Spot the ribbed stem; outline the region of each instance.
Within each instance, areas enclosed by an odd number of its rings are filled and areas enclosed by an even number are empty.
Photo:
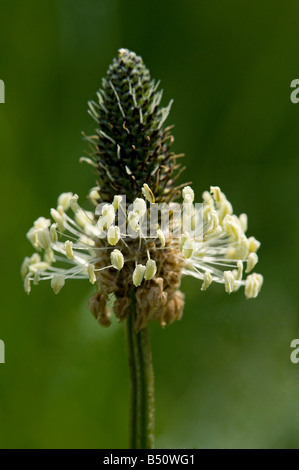
[[[152,362],[152,358],[148,328],[143,328],[140,332],[136,333],[134,327],[136,313],[135,309],[137,305],[133,301],[131,313],[127,321],[127,330],[128,344],[129,362],[131,385],[131,405],[130,428],[130,449],[154,449],[154,376]]]

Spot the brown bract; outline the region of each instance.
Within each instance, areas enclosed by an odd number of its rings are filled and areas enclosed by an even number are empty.
[[[184,305],[184,296],[179,289],[180,285],[184,260],[180,251],[178,241],[170,237],[162,250],[159,241],[151,241],[135,239],[126,239],[125,245],[121,239],[118,244],[126,261],[124,267],[119,271],[112,267],[99,270],[111,265],[109,245],[106,250],[102,250],[103,258],[96,264],[97,274],[98,292],[89,299],[89,308],[101,325],[110,326],[110,313],[107,304],[113,293],[114,295],[113,311],[118,320],[122,321],[130,315],[130,308],[134,295],[136,300],[136,313],[135,328],[137,332],[147,326],[149,322],[156,320],[163,326],[170,324],[182,317]],[[132,276],[136,263],[146,264],[147,259],[147,250],[157,266],[157,271],[155,277],[148,281],[144,281],[140,287],[134,287],[132,280]]]

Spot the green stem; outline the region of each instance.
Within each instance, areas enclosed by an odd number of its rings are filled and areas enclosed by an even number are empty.
[[[136,315],[136,304],[134,300],[132,309],[127,322],[127,329],[128,343],[129,361],[131,385],[131,419],[130,426],[131,430],[130,445],[131,449],[154,449],[154,378],[152,362],[152,358],[148,328],[144,328],[136,334],[134,326]]]

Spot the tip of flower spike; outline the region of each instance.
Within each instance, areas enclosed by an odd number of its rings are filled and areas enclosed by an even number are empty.
[[[115,191],[119,194],[130,194],[132,199],[136,196],[140,196],[144,182],[146,180],[147,201],[154,203],[154,197],[149,187],[155,187],[157,200],[162,199],[163,194],[167,194],[167,201],[178,194],[174,176],[180,165],[174,162],[176,157],[170,150],[173,140],[170,134],[170,128],[164,128],[164,124],[170,111],[172,101],[165,107],[161,106],[162,90],[158,91],[159,82],[152,81],[150,73],[141,57],[134,52],[126,48],[120,48],[108,69],[106,77],[102,81],[102,87],[97,92],[97,99],[88,103],[89,107],[88,112],[97,124],[94,136],[83,136],[91,145],[93,150],[88,158],[82,157],[79,161],[85,161],[96,168],[99,172],[97,183],[99,187],[99,200],[104,202],[111,201]]]
[[[136,55],[135,53],[130,51],[129,49],[125,48],[120,48],[118,51],[118,56],[121,57],[128,55],[133,55],[137,56]]]

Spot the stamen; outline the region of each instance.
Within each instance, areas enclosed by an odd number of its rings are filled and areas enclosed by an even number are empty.
[[[202,291],[204,291],[209,287],[212,282],[212,277],[209,271],[207,271],[204,273],[203,282],[201,288]]]
[[[73,242],[69,240],[68,239],[65,243],[65,249],[67,258],[71,260],[74,259],[73,246]]]
[[[155,275],[157,271],[157,268],[155,260],[149,259],[146,264],[146,266],[144,274],[144,278],[145,280],[149,280],[153,278]]]
[[[244,272],[248,273],[254,268],[258,261],[258,256],[255,252],[251,252],[248,257],[247,262],[247,264],[246,271]]]
[[[110,226],[108,230],[107,236],[107,240],[109,244],[113,246],[117,244],[120,238],[120,230],[118,226]]]
[[[263,276],[259,274],[255,273],[253,273],[247,277],[245,284],[245,294],[246,298],[256,298],[261,289],[263,282]]]
[[[144,275],[146,268],[145,266],[141,264],[137,264],[134,270],[132,278],[133,284],[137,287],[141,285]]]
[[[228,294],[229,292],[229,294],[233,292],[235,283],[235,278],[232,271],[225,271],[224,274],[225,289]]]
[[[195,244],[193,240],[191,239],[187,239],[184,244],[183,247],[182,251],[185,258],[187,259],[191,257],[192,256],[195,249]]]
[[[50,212],[51,212],[51,215],[55,222],[57,223],[58,229],[60,232],[64,232],[65,228],[64,223],[64,218],[57,210],[52,208]]]
[[[147,203],[143,200],[145,199],[137,198],[136,198],[133,203],[133,212],[137,214],[140,218],[145,214],[147,209],[146,204]]]
[[[88,275],[90,283],[93,284],[96,282],[95,268],[93,264],[89,264],[87,268]]]
[[[57,228],[57,224],[55,223],[51,225],[50,230],[50,238],[52,242],[52,243],[56,243],[58,240]]]
[[[72,196],[70,200],[70,206],[72,210],[75,214],[79,211],[80,208],[78,202],[77,202],[79,198],[80,197],[76,194]]]
[[[118,270],[120,270],[123,268],[124,264],[124,258],[121,252],[117,249],[116,249],[112,251],[110,257],[111,263],[114,268]]]
[[[165,241],[166,241],[164,232],[160,229],[157,230],[157,235],[159,239],[161,244],[161,248],[164,248],[165,246]]]
[[[143,184],[142,190],[142,194],[143,194],[147,201],[153,204],[155,203],[155,198],[153,193],[147,184]]]
[[[64,285],[65,283],[65,279],[63,275],[59,274],[55,274],[52,279],[51,282],[51,286],[55,294],[58,294]]]
[[[69,192],[64,192],[66,193],[62,193],[58,198],[57,204],[58,206],[62,206],[63,210],[66,211],[69,209],[70,205],[70,201],[73,196],[73,193]]]
[[[194,192],[190,186],[185,186],[182,191],[184,202],[187,203],[192,204],[194,200]]]

